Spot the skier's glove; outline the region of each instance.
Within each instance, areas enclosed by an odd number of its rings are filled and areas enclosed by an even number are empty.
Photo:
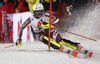
[[[66,7],[67,11],[71,17],[72,14],[72,11],[73,7],[74,6],[70,5]]]
[[[22,39],[20,37],[18,40],[17,38],[16,44],[15,42],[16,47],[21,47],[22,41]]]
[[[42,28],[47,29],[49,29],[49,24],[45,22],[44,22],[41,24]],[[51,28],[53,28],[55,27],[51,25]]]

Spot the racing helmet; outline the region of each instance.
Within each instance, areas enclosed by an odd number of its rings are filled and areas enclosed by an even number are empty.
[[[40,15],[42,16],[44,13],[44,8],[42,4],[40,3],[35,3],[33,6],[33,12],[36,18],[40,18],[37,16]]]

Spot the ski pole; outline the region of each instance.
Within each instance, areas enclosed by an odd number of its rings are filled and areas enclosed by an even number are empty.
[[[15,44],[12,45],[4,47],[5,48],[9,48],[15,46]]]
[[[75,35],[88,39],[94,41],[98,41],[96,40],[91,38],[81,35],[71,32],[63,30],[64,29],[56,28],[55,26],[55,29],[61,30],[71,34]]]
[[[67,31],[65,32],[76,35],[90,40],[96,41],[97,40],[84,36],[74,33]]]

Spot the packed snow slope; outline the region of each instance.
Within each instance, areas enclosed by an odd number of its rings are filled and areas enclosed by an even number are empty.
[[[96,42],[85,40],[84,41],[80,40],[80,41],[84,47],[90,51],[92,51],[94,53],[92,58],[85,58],[84,55],[83,55],[79,53],[77,57],[76,58],[69,55],[65,53],[60,52],[57,50],[55,50],[51,48],[51,50],[52,51],[48,52],[48,47],[42,43],[41,42],[29,43],[25,44],[25,43],[19,48],[15,47],[15,46],[8,49],[3,49],[4,46],[8,46],[12,44],[1,44],[0,47],[0,64],[100,64],[100,46],[99,48],[100,44],[100,40],[99,40]]]
[[[77,57],[76,58],[69,55],[65,53],[60,52],[57,50],[53,50],[55,49],[50,48],[50,52],[48,52],[48,47],[42,43],[38,41],[36,41],[33,43],[23,43],[21,47],[19,48],[18,48],[15,46],[5,49],[3,47],[11,45],[12,44],[0,44],[0,64],[100,64],[100,27],[99,29],[100,25],[100,4],[96,5],[95,4],[94,8],[86,10],[85,12],[82,12],[82,8],[79,12],[77,11],[72,13],[77,15],[74,16],[73,14],[70,18],[67,24],[68,24],[67,26],[67,30],[68,30],[75,33],[86,36],[92,38],[96,39],[98,41],[94,41],[87,39],[81,37],[66,33],[66,32],[61,33],[64,38],[69,39],[73,41],[80,42],[82,46],[88,50],[93,52],[94,53],[92,57],[93,58],[85,58],[84,55],[79,53]]]

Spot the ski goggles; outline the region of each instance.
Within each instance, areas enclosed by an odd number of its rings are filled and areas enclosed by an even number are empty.
[[[44,11],[42,10],[40,11],[33,11],[35,15],[42,15]]]

